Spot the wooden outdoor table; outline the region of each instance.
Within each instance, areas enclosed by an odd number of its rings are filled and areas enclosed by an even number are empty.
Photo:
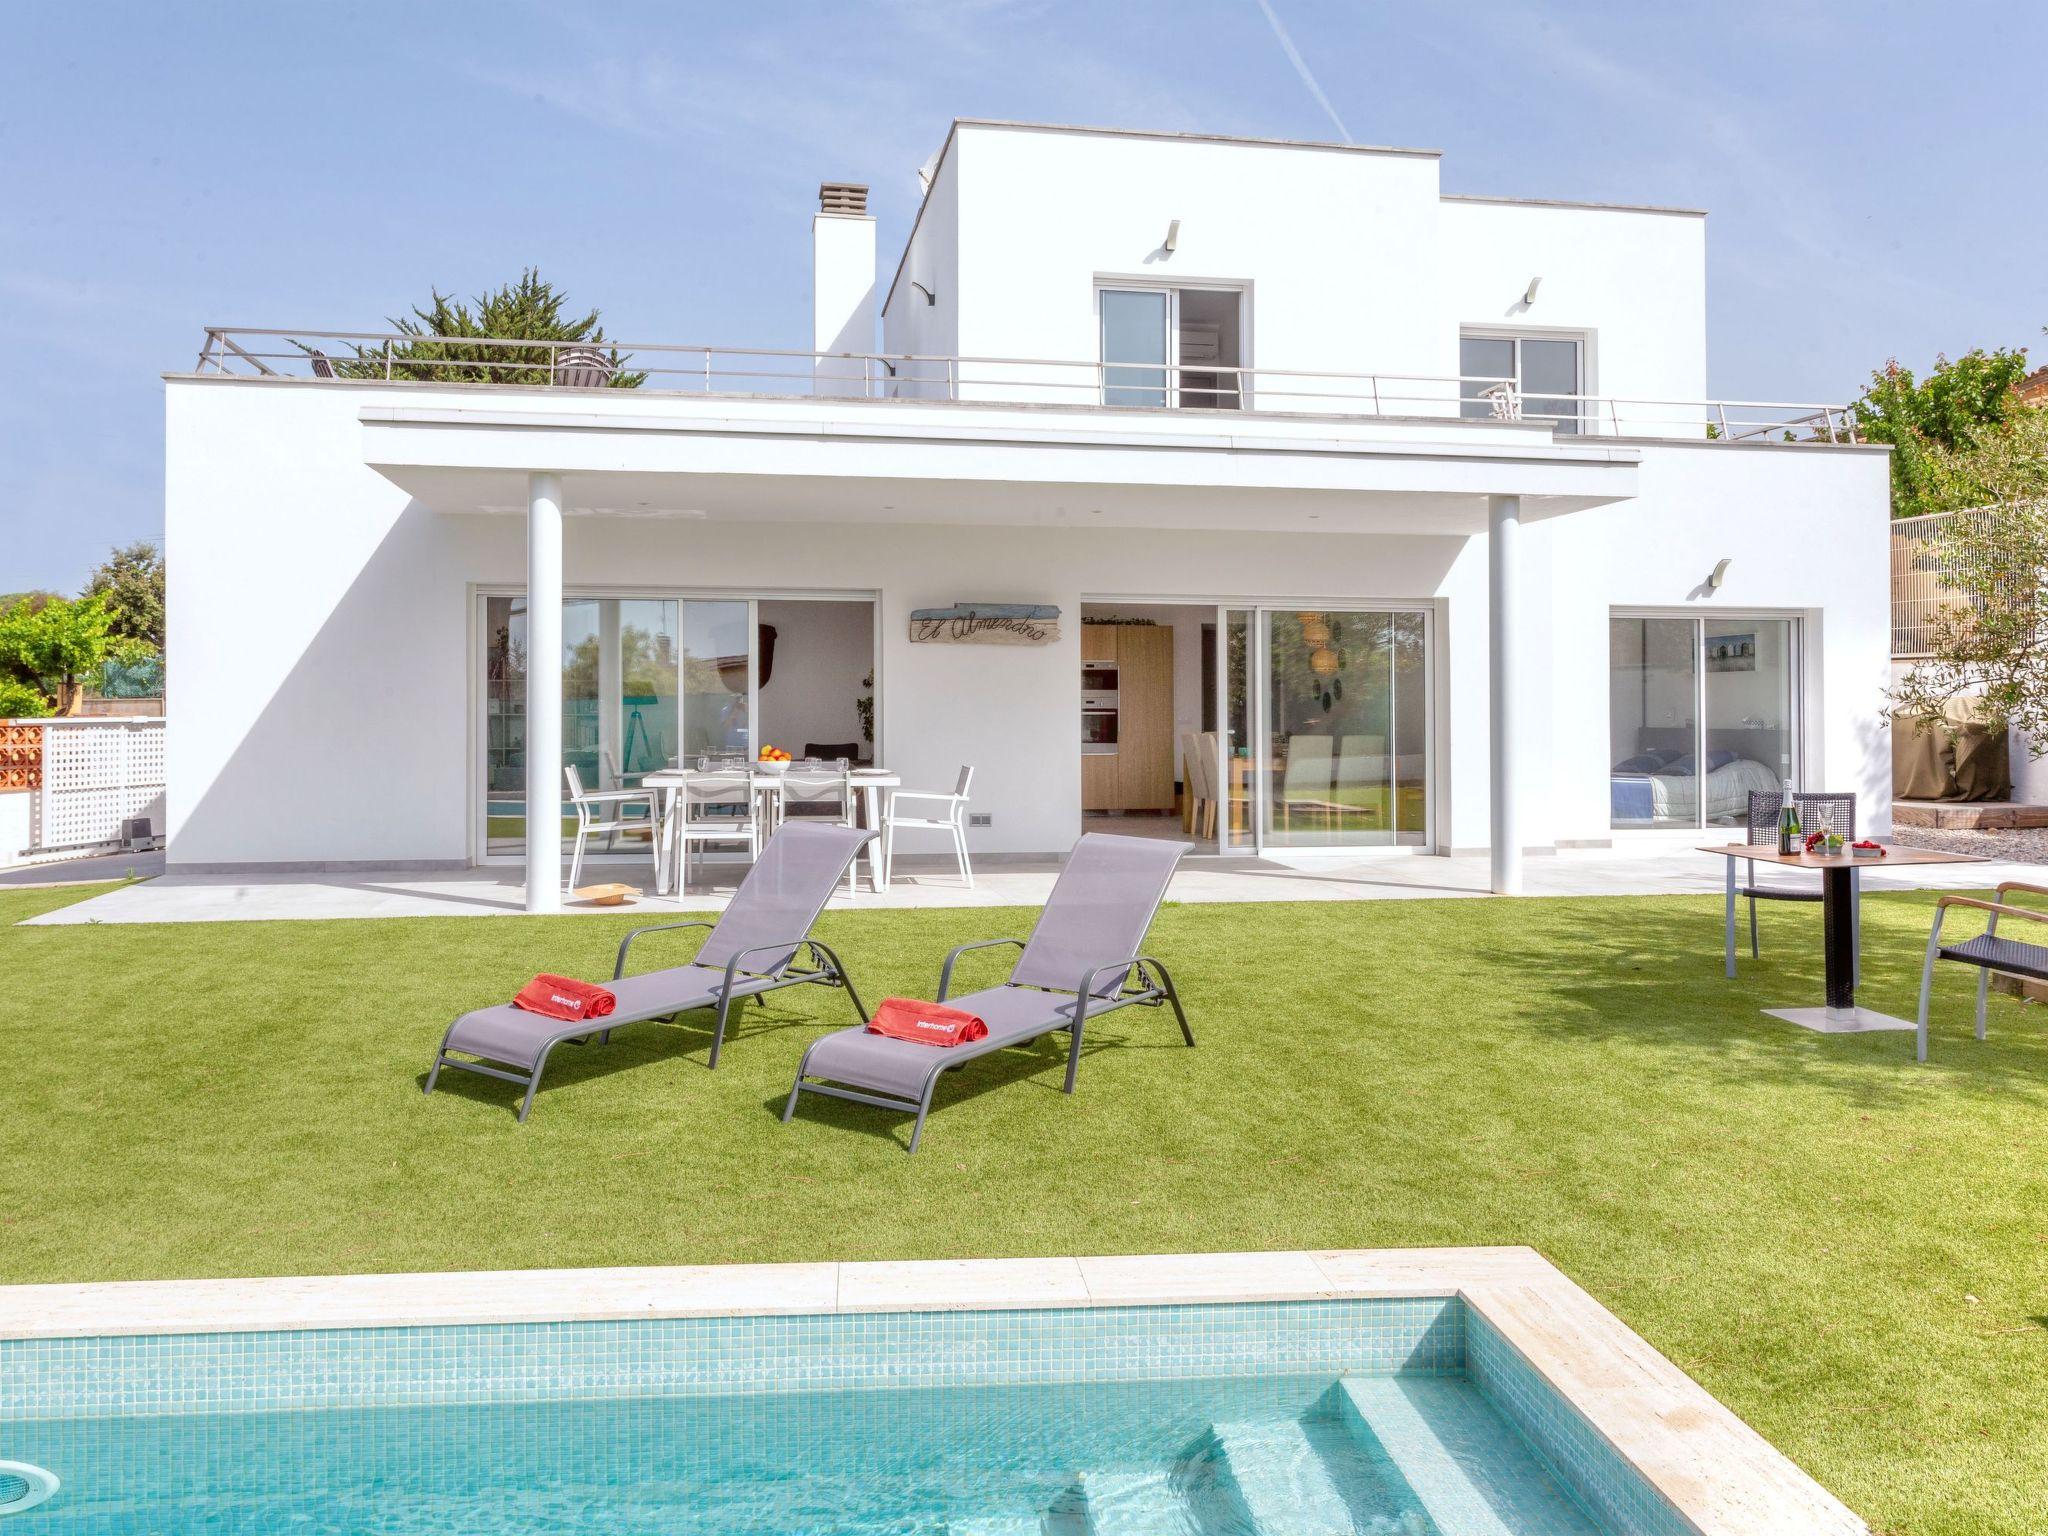
[[[1774,845],[1702,845],[1698,850],[1726,858],[1726,975],[1734,976],[1734,914],[1737,897],[1737,863],[1742,860],[1820,872],[1822,878],[1825,982],[1825,1007],[1766,1009],[1764,1013],[1820,1032],[1857,1032],[1916,1029],[1915,1023],[1856,1005],[1856,941],[1853,909],[1856,873],[1866,870],[1892,870],[1913,866],[1986,862],[1981,857],[1886,844],[1886,857],[1863,859],[1802,853],[1781,856]]]

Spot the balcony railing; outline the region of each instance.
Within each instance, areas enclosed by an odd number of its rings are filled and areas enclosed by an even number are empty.
[[[968,356],[814,352],[626,342],[588,343],[371,333],[215,327],[207,330],[196,373],[389,384],[421,383],[603,389],[632,376],[640,389],[663,394],[841,398],[1095,407],[1221,415],[1248,412],[1372,418],[1462,418],[1547,424],[1564,434],[1717,440],[1735,442],[1852,443],[1858,441],[1852,408],[1838,404],[1523,394],[1512,379],[1254,368]]]

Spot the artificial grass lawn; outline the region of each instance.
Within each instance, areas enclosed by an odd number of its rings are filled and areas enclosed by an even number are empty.
[[[1767,908],[1763,960],[1722,979],[1718,897],[1167,907],[1150,946],[1175,968],[1200,1044],[1185,1050],[1166,1014],[1132,1008],[1091,1030],[1076,1098],[1059,1093],[1060,1045],[993,1058],[950,1076],[916,1159],[902,1153],[908,1118],[811,1099],[788,1128],[776,1120],[803,1043],[851,1017],[844,995],[799,988],[747,1009],[712,1075],[704,1027],[633,1026],[606,1049],[559,1051],[524,1129],[512,1087],[450,1073],[431,1099],[418,1086],[447,1019],[546,968],[602,977],[631,915],[0,929],[0,1280],[23,1281],[636,1263],[1509,1243],[1538,1247],[1885,1533],[2040,1532],[2048,1499],[2048,1018],[1995,996],[1988,1044],[1968,1038],[1971,977],[1953,967],[1940,986],[1932,1063],[1914,1066],[1909,1035],[1821,1037],[1760,1017],[1759,1005],[1819,1000],[1817,911]],[[1021,929],[1029,912],[834,912],[820,924],[872,1001],[889,992],[928,996],[947,946]],[[1880,895],[1865,902],[1866,1003],[1910,1014],[1930,898]],[[0,922],[64,903],[79,893],[0,893]]]

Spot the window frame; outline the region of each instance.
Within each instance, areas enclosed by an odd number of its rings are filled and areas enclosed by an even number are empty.
[[[1785,622],[1788,626],[1787,653],[1789,760],[1795,790],[1807,790],[1810,781],[1807,734],[1808,651],[1807,624],[1809,616],[1804,610],[1748,608],[1703,612],[1696,608],[1631,605],[1610,605],[1607,619],[1680,619],[1693,625],[1693,750],[1697,761],[1704,762],[1706,737],[1710,727],[1707,714],[1707,675],[1705,651],[1707,627],[1750,622]],[[1608,824],[1610,836],[1631,837],[1691,838],[1713,831],[1706,819],[1706,796],[1699,793],[1694,822],[1680,826],[1616,826],[1609,805]],[[1611,776],[1613,757],[1612,714],[1602,757],[1609,765],[1603,776]],[[1610,651],[1606,670],[1610,687],[1613,675],[1613,659]]]
[[[1135,409],[1199,409],[1244,411],[1252,409],[1252,284],[1248,281],[1216,280],[1178,280],[1097,273],[1092,284],[1098,404],[1109,405],[1108,390],[1113,387],[1107,381],[1107,369],[1112,367],[1153,368],[1162,366],[1149,362],[1114,362],[1103,355],[1104,293],[1117,292],[1164,294],[1168,299],[1166,325],[1166,403],[1159,407],[1120,407]],[[1237,404],[1225,408],[1214,404],[1187,406],[1181,400],[1180,375],[1185,371],[1204,371],[1184,364],[1180,350],[1181,294],[1189,292],[1233,294],[1237,301],[1239,351]]]
[[[1575,423],[1577,436],[1593,432],[1595,416],[1591,409],[1594,373],[1595,333],[1588,329],[1468,324],[1459,327],[1460,416],[1464,419],[1488,419],[1490,412],[1467,416],[1466,407],[1485,402],[1467,399],[1463,393],[1463,382],[1468,376],[1463,368],[1462,345],[1467,340],[1504,341],[1513,344],[1513,380],[1516,391],[1525,403],[1533,395],[1526,385],[1522,354],[1523,342],[1572,342],[1576,348],[1575,388],[1570,393],[1577,398],[1578,414],[1571,419],[1543,422],[1559,430]],[[1537,393],[1535,399],[1556,399],[1555,394]]]
[[[675,601],[678,605],[678,639],[684,622],[680,607],[683,603],[746,602],[749,636],[759,635],[759,604],[767,601],[866,602],[871,606],[871,658],[875,682],[870,690],[875,701],[873,748],[876,762],[884,760],[884,597],[881,589],[745,586],[726,588],[652,583],[564,583],[563,601]],[[488,774],[489,728],[488,682],[485,671],[489,642],[489,599],[526,597],[525,582],[470,582],[463,597],[468,609],[467,734],[464,762],[468,862],[473,866],[524,866],[526,852],[494,852],[490,849]],[[750,643],[747,693],[750,727],[759,720],[759,649]],[[628,853],[596,849],[587,854],[586,863],[645,861],[645,850]],[[678,728],[681,732],[683,657],[680,643],[677,656]]]

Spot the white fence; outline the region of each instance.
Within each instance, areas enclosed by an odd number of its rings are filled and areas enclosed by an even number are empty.
[[[154,836],[165,831],[165,723],[163,718],[66,718],[9,723],[41,731],[40,785],[24,792],[30,799],[26,856],[88,851],[122,843],[125,822],[145,817]]]

